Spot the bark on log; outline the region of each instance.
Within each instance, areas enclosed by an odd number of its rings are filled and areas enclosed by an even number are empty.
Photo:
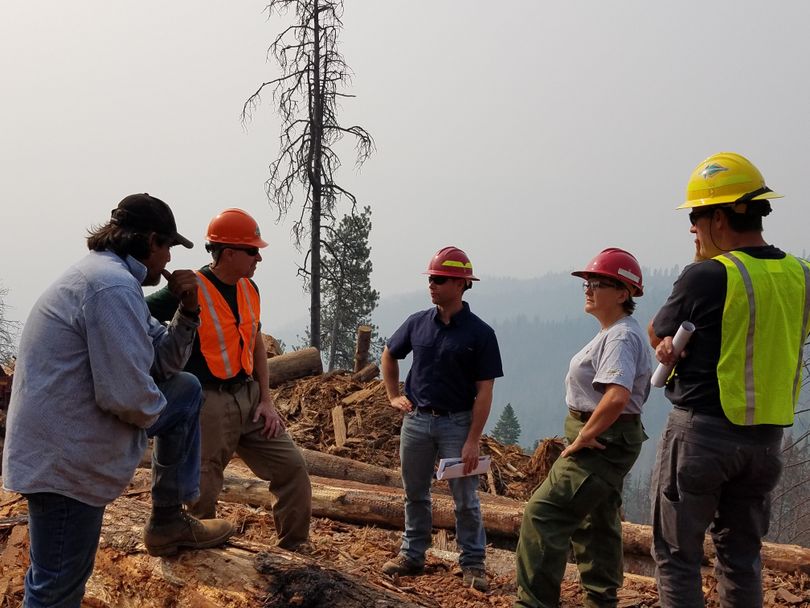
[[[404,524],[404,492],[397,488],[370,485],[341,480],[312,477],[313,501],[313,515],[356,523],[369,523],[401,528]],[[518,538],[525,503],[498,496],[480,493],[482,516],[487,533]],[[797,546],[764,543],[761,554],[764,567],[781,571],[810,573],[810,549]],[[226,471],[225,487],[219,499],[270,508],[270,499],[265,483]],[[650,556],[652,529],[648,526],[622,522],[624,553],[645,556]],[[433,491],[433,527],[454,529],[455,525],[453,499],[439,491]],[[706,559],[714,560],[715,552],[710,538],[706,537],[704,548]]]
[[[368,360],[372,331],[372,327],[365,325],[360,325],[357,330],[356,347],[354,358],[354,373],[358,372],[364,368],[367,364]]]
[[[310,347],[273,357],[267,361],[269,386],[274,387],[288,381],[308,376],[320,374],[324,371],[320,353],[315,347]]]
[[[397,471],[343,457],[328,454],[308,449],[302,449],[309,475],[332,479],[349,480],[366,484],[402,488],[401,476]]]
[[[374,363],[370,363],[364,367],[360,370],[353,374],[351,377],[353,381],[364,383],[376,378],[379,376],[379,367]]]

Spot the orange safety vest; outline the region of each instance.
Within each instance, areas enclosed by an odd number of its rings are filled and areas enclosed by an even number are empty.
[[[201,297],[200,326],[198,330],[201,351],[212,374],[220,379],[228,379],[234,377],[243,369],[249,376],[253,370],[253,354],[258,333],[260,314],[260,303],[257,290],[247,278],[240,279],[237,284],[237,298],[239,318],[238,323],[229,304],[212,282],[201,273],[196,272]]]

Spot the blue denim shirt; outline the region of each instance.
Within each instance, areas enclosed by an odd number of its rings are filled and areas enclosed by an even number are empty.
[[[53,283],[40,297],[29,314],[22,335],[9,408],[3,464],[4,484],[8,490],[24,493],[51,492],[61,494],[93,506],[102,506],[114,500],[126,487],[146,447],[146,429],[157,419],[167,402],[154,381],[168,378],[184,368],[199,323],[177,314],[167,329],[150,316],[140,285],[147,271],[145,266],[130,256],[125,260],[111,252],[91,252]]]
[[[453,316],[447,325],[441,322],[436,307],[411,315],[399,329],[392,335],[387,344],[389,352],[395,359],[403,359],[413,351],[413,362],[405,384],[405,394],[418,407],[428,407],[455,412],[471,410],[476,394],[476,382],[493,379],[503,376],[501,359],[496,336],[492,328],[471,312],[468,304],[464,301],[462,310]]]

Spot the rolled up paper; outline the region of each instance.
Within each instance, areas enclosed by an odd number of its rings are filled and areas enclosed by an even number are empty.
[[[673,344],[674,354],[676,358],[680,356],[695,329],[694,324],[688,321],[684,321],[681,325],[673,338]],[[651,378],[651,385],[659,388],[665,386],[667,380],[674,366],[675,365],[665,365],[660,362]]]

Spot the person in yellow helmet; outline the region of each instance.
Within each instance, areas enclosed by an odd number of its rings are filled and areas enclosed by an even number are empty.
[[[708,529],[716,549],[715,573],[721,606],[762,606],[760,547],[770,520],[770,495],[782,471],[780,452],[783,428],[792,425],[800,385],[803,344],[810,330],[810,265],[763,240],[761,219],[771,213],[770,200],[782,197],[768,188],[759,170],[747,159],[735,153],[720,153],[705,159],[692,173],[682,208],[689,209],[690,231],[695,237],[696,260],[680,274],[667,301],[649,324],[649,336],[659,362],[677,365],[666,386],[666,396],[674,405],[659,443],[653,478],[653,551],[661,605],[666,608],[704,606],[701,578],[704,533]],[[684,354],[676,358],[671,339],[683,321],[691,321],[696,328]]]

